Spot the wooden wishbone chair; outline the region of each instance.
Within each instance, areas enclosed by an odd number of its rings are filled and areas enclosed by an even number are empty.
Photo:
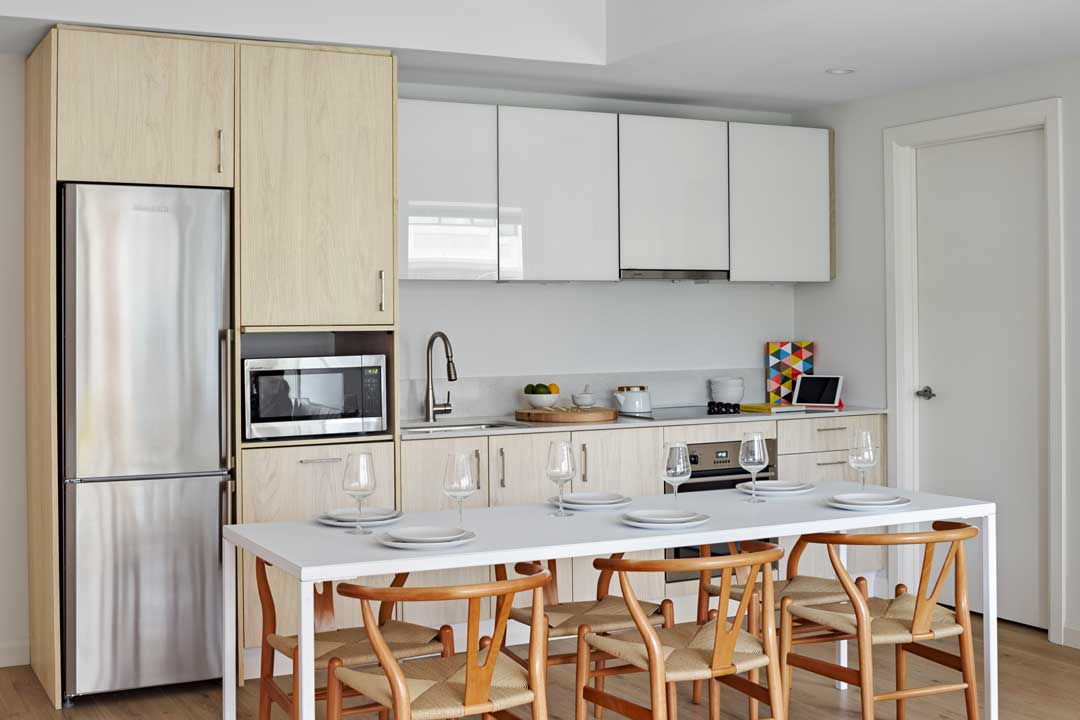
[[[847,595],[847,602],[806,607],[786,598],[781,605],[781,631],[784,684],[789,696],[792,666],[860,687],[863,720],[874,720],[875,702],[895,700],[897,720],[905,720],[907,699],[958,691],[964,692],[968,720],[978,720],[978,712],[972,630],[967,595],[967,579],[964,542],[978,535],[977,528],[958,522],[934,522],[932,531],[888,534],[814,534],[803,537],[807,542],[825,544],[834,569]],[[924,545],[922,567],[917,594],[911,595],[905,585],[896,585],[894,598],[868,597],[865,584],[853,580],[841,561],[837,549],[839,545],[877,546]],[[906,683],[906,652],[961,672],[963,682],[908,689]],[[792,652],[792,646],[854,639],[858,642],[859,668],[852,669]],[[872,656],[873,645],[894,645],[896,661],[896,691],[874,694]],[[950,570],[954,570],[955,611],[936,604]],[[792,626],[793,619],[806,620],[828,631],[823,634],[793,637]],[[958,636],[960,655],[953,655],[920,642]],[[936,546],[940,543],[948,544],[943,564],[932,585],[931,580]]]
[[[772,568],[783,556],[783,550],[774,544],[756,541],[741,542],[741,552],[730,556],[656,560],[596,559],[593,565],[599,569],[617,571],[624,599],[638,633],[597,634],[587,626],[579,627],[576,690],[576,720],[586,719],[588,701],[635,720],[677,718],[676,682],[703,680],[709,683],[709,719],[720,719],[720,687],[722,683],[771,706],[774,719],[785,720],[778,643],[774,613],[763,613],[761,638],[741,629],[751,604],[751,594],[744,595],[733,618],[715,617],[703,623],[693,622],[657,629],[652,626],[635,595],[629,579],[631,572],[689,572],[710,573],[720,569],[720,607],[727,607],[736,570],[747,568],[746,582],[753,586],[760,575],[763,601],[767,607],[774,603]],[[592,677],[648,671],[650,676],[651,709],[588,686]],[[627,664],[590,671],[591,655],[596,651],[624,660]],[[740,675],[765,667],[769,686],[765,687]]]
[[[548,559],[547,566],[551,579],[545,589],[545,619],[550,640],[575,637],[580,625],[588,625],[597,633],[607,633],[634,628],[634,621],[625,602],[618,596],[610,595],[610,584],[615,571],[608,569],[602,570],[598,578],[595,601],[559,602],[556,561]],[[650,623],[656,626],[669,627],[674,623],[673,603],[665,598],[660,604],[638,601]],[[547,655],[547,667],[573,663],[577,661],[577,651]],[[521,575],[533,575],[544,571],[542,564],[537,561],[516,563],[514,570]],[[531,607],[513,607],[510,612],[510,618],[527,625],[531,618]],[[610,656],[600,651],[591,655],[596,669],[603,669]],[[505,646],[504,653],[525,667],[526,660]],[[505,565],[496,565],[495,570],[496,580],[506,580],[507,574]],[[601,692],[604,688],[604,675],[594,675],[594,686]],[[602,706],[596,705],[593,713],[597,719],[602,716]],[[615,559],[623,557],[623,552],[610,556]]]
[[[266,571],[268,563],[257,557],[255,570],[257,587],[262,614],[259,702],[259,720],[270,720],[272,703],[276,703],[292,718],[299,717],[299,697],[296,692],[299,668],[297,658],[299,643],[297,637],[276,634],[276,610]],[[333,583],[328,581],[314,591],[315,638],[316,670],[326,669],[334,656],[344,665],[372,665],[378,660],[368,633],[365,627],[338,629],[335,618]],[[377,624],[396,657],[405,658],[439,653],[452,656],[454,650],[453,629],[446,624],[438,630],[393,620],[393,602],[387,602],[380,605]],[[280,653],[291,659],[293,666],[292,692],[282,689],[273,678],[275,653]],[[394,576],[392,587],[402,587],[409,576],[406,572]],[[328,691],[325,687],[316,689],[316,700],[325,700]],[[364,710],[385,713],[381,706],[369,704]],[[360,694],[350,690],[350,697]]]
[[[441,720],[479,714],[486,720],[516,720],[507,710],[512,707],[531,705],[532,720],[547,720],[546,678],[547,627],[544,621],[544,587],[551,577],[544,571],[535,575],[486,583],[459,586],[410,588],[400,587],[379,588],[350,584],[338,585],[339,594],[359,599],[365,623],[370,629],[370,638],[378,658],[379,668],[346,669],[338,658],[330,659],[328,671],[327,720],[339,720],[344,716],[364,712],[367,708],[343,708],[344,689],[348,688],[373,700],[381,707],[392,710],[395,720]],[[427,601],[468,600],[468,637],[465,652],[449,656],[418,659],[399,664],[381,633],[370,604],[372,600],[391,603]],[[501,653],[514,596],[521,591],[532,591],[531,630],[528,668],[523,668]],[[494,629],[491,637],[480,637],[481,601],[487,597],[496,597]]]

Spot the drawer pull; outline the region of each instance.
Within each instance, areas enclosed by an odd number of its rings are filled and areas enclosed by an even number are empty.
[[[506,479],[506,455],[505,448],[499,448],[500,464],[500,487],[504,488],[507,486]]]
[[[582,468],[581,475],[583,483],[588,482],[588,463],[587,444],[583,443],[581,447],[582,453]]]
[[[299,464],[312,464],[335,463],[339,463],[343,460],[339,457],[332,458],[317,458],[303,459],[299,460]]]
[[[223,174],[223,130],[219,129],[218,128],[217,133],[218,159],[217,168],[217,174]]]
[[[385,300],[386,296],[385,291],[385,271],[379,269],[378,273],[379,289],[379,297],[378,310],[381,312],[385,311]]]
[[[841,426],[839,427],[821,428],[817,428],[817,432],[843,431],[848,429],[847,426]]]
[[[815,464],[819,467],[841,465],[845,465],[849,462],[845,460],[839,460],[841,461],[822,462],[818,462]]]

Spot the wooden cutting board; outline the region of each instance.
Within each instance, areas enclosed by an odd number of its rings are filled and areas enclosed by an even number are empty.
[[[520,421],[529,422],[572,423],[613,422],[618,418],[618,412],[613,408],[601,407],[575,408],[534,408],[515,410],[515,418]]]

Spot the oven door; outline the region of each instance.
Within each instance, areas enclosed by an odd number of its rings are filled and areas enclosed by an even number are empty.
[[[249,359],[244,362],[245,412],[245,439],[257,439],[383,432],[387,428],[386,397],[386,361],[383,355],[267,359]]]

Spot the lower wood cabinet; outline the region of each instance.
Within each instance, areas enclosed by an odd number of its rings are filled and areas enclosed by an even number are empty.
[[[489,506],[488,455],[488,437],[483,437],[407,441],[401,445],[401,510],[408,513],[444,510],[447,524],[457,525],[457,504],[443,495],[442,486],[448,456],[452,453],[470,453],[475,459],[479,491],[465,502],[465,525],[468,529],[468,508],[480,508]],[[409,603],[401,606],[402,620],[438,627],[444,623],[461,623],[467,620],[467,601]],[[454,585],[487,582],[493,578],[490,567],[479,567],[434,571],[413,574],[406,583],[410,586]],[[482,609],[484,617],[490,617],[490,601],[486,598]]]
[[[390,442],[246,449],[242,451],[240,494],[241,521],[247,523],[304,520],[329,509],[350,506],[354,503],[341,489],[346,457],[351,453],[371,453],[375,461],[377,490],[366,502],[372,506],[393,507],[395,503],[394,446]],[[256,584],[254,558],[245,552],[243,556],[243,636],[245,648],[260,645],[262,615]],[[277,632],[284,634],[295,634],[298,609],[295,581],[271,566],[268,575],[277,613]],[[341,627],[362,625],[359,603],[335,595],[335,613]],[[390,577],[376,577],[363,579],[365,584],[387,585]]]
[[[571,484],[574,492],[618,492],[631,496],[660,495],[665,491],[658,471],[663,444],[662,428],[645,428],[583,431],[571,433],[571,438],[578,458],[578,475]],[[573,558],[573,596],[576,601],[594,599],[599,572],[592,567],[593,557]],[[664,579],[661,573],[639,573],[632,576],[633,587],[641,599],[658,600],[664,597]],[[663,558],[663,551],[644,551],[625,554],[629,558]],[[613,578],[611,588],[612,594],[621,594],[617,578]],[[588,521],[579,517],[569,521]]]

